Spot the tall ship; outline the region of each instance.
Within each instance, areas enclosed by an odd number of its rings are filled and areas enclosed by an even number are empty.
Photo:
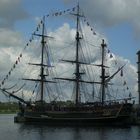
[[[1,90],[4,94],[14,98],[19,101],[19,112],[15,118],[15,122],[34,123],[46,123],[46,125],[87,125],[104,124],[108,125],[115,124],[126,124],[130,123],[133,103],[131,101],[132,97],[129,96],[127,97],[115,99],[112,94],[113,90],[109,92],[110,86],[111,88],[116,84],[112,83],[112,79],[121,72],[125,66],[125,64],[119,67],[116,71],[111,74],[109,72],[110,67],[106,65],[106,53],[108,49],[104,39],[101,39],[100,46],[101,53],[99,54],[101,59],[96,63],[90,59],[90,56],[95,55],[94,52],[88,51],[91,53],[88,55],[84,42],[85,40],[80,21],[85,20],[88,27],[89,24],[86,19],[78,4],[76,7],[52,14],[54,16],[60,16],[67,13],[75,20],[76,19],[75,39],[75,43],[72,44],[73,46],[72,50],[74,55],[75,56],[69,59],[58,58],[61,63],[66,63],[66,66],[71,65],[73,66],[68,75],[64,74],[52,75],[51,70],[57,66],[57,64],[52,65],[51,63],[49,50],[48,47],[49,39],[53,41],[55,37],[47,35],[46,32],[45,21],[46,23],[48,15],[43,17],[39,26],[41,30],[41,33],[33,33],[33,36],[36,36],[40,38],[41,53],[40,57],[40,62],[34,63],[29,62],[28,65],[32,66],[35,68],[39,69],[38,78],[23,78],[22,80],[30,83],[35,83],[36,90],[33,90],[33,93],[36,92],[37,96],[36,100],[26,100],[22,97],[15,94],[17,92],[21,92],[22,87],[15,92],[11,92],[12,87],[8,89],[1,86]],[[72,95],[72,100],[66,100],[64,94],[70,94],[71,91]],[[63,91],[64,89],[63,95],[59,96],[60,89]],[[96,78],[99,73],[98,80],[97,82],[94,75]],[[65,74],[62,67],[61,72]],[[95,92],[95,88],[100,89]],[[70,78],[70,72],[73,75]],[[63,86],[67,82],[67,86]],[[90,31],[93,31],[92,27]],[[62,88],[58,89],[59,86]],[[37,32],[39,29],[37,27]],[[60,77],[62,75],[65,77]],[[45,97],[46,94],[48,98]],[[94,31],[94,35],[96,34]],[[52,90],[48,89],[52,88]],[[61,97],[63,98],[61,101]],[[66,52],[69,53],[69,51]]]

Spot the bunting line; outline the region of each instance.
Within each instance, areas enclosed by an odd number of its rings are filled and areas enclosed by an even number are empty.
[[[84,17],[84,21],[89,28],[90,26],[90,29],[93,35],[97,35],[97,34],[94,30],[94,28],[90,25],[89,21],[85,18]]]
[[[24,51],[30,44],[34,40],[34,36],[36,33],[37,32],[38,32],[41,27],[42,23],[43,25],[43,20],[45,17],[49,18],[47,17],[54,16],[61,16],[65,14],[69,13],[76,10],[76,7],[72,7],[74,8],[63,10],[65,11],[61,11],[50,14],[43,16],[43,17],[38,24],[35,30],[32,34],[29,40],[26,44],[23,50]],[[4,78],[1,83],[0,86],[0,87],[3,86],[4,86],[6,79],[7,81],[9,77],[12,73],[12,71],[16,68],[16,64],[17,66],[20,62],[22,57],[22,53],[20,53],[20,54],[17,58],[17,59],[8,73]]]
[[[50,17],[54,17],[55,15],[55,17],[64,15],[65,14],[69,14],[67,13],[74,12],[75,11],[77,7],[72,7],[74,8],[64,10],[62,11],[55,12],[50,14],[45,15],[45,17],[48,17],[46,18]]]

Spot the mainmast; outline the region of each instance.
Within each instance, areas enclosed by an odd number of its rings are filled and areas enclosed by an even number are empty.
[[[80,17],[82,17],[84,16],[80,14],[80,11],[79,4],[78,2],[77,8],[77,12],[76,14],[74,13],[70,13],[75,16],[76,16],[76,38],[75,36],[76,42],[76,53],[74,62],[73,60],[62,60],[62,61],[70,63],[75,64],[75,77],[73,78],[56,78],[54,79],[64,80],[71,81],[75,83],[75,105],[78,106],[80,102],[80,83],[84,83],[91,84],[95,83],[97,84],[101,84],[101,82],[87,81],[81,79],[81,75],[86,73],[80,72],[80,65],[92,65],[89,63],[83,62],[79,59],[80,57],[79,58],[80,44],[80,39],[82,39],[81,34],[80,36],[80,31],[78,30],[80,30],[79,26],[80,28],[79,22],[80,24]],[[94,64],[96,65],[92,64],[95,66],[100,66],[102,65],[98,65]]]
[[[104,40],[103,38],[101,46],[102,48],[102,58],[101,71],[101,98],[102,106],[104,104],[105,94],[105,85],[106,81],[105,81],[107,77],[105,75],[105,68],[104,61],[105,55],[105,51],[106,43],[105,45]]]
[[[78,3],[77,10],[77,22],[76,31],[77,29],[76,34],[76,70],[75,74],[76,78],[76,97],[75,102],[77,106],[79,102],[79,93],[80,95],[79,91],[80,92],[79,88],[80,90],[80,84],[79,83],[80,77],[79,66],[80,68],[79,59],[79,44],[81,37],[79,35],[79,15],[80,17],[79,12],[79,5]]]

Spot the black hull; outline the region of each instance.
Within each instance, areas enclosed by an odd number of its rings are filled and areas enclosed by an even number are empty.
[[[79,125],[87,126],[102,125],[124,125],[131,124],[131,120],[132,106],[131,104],[125,104],[121,105],[117,105],[104,107],[91,108],[93,109],[88,111],[86,110],[90,108],[87,108],[82,110],[76,111],[72,110],[62,111],[39,111],[29,111],[27,110],[22,114],[17,115],[17,117],[15,117],[15,122],[34,123],[40,123],[48,125]]]
[[[128,121],[127,123],[125,119],[125,122],[123,117],[122,119],[121,117],[119,118],[113,118],[97,119],[99,120],[95,119],[50,119],[34,118],[25,118],[27,124],[28,123],[44,123],[48,125],[61,125],[72,126],[76,125],[77,126],[89,126],[104,125],[109,125],[107,126],[116,125],[128,125]]]
[[[15,116],[17,123],[20,119],[21,120],[25,123],[30,123],[28,124],[32,123],[34,124],[38,123],[41,124],[45,124],[49,126],[93,126],[106,125],[108,126],[117,125],[115,126],[119,125],[123,125],[122,126],[130,124],[131,121],[130,120],[129,116],[124,116],[112,117],[90,118],[54,118],[38,117],[27,117],[17,116],[16,118]]]

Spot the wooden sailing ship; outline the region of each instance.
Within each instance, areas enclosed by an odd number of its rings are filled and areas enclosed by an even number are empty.
[[[44,51],[46,42],[45,38],[49,38],[49,36],[45,35],[45,17],[42,21],[42,34],[35,34],[33,35],[41,37],[41,62],[38,64],[30,63],[30,65],[40,66],[40,79],[22,79],[25,80],[29,80],[35,82],[40,82],[40,100],[33,102],[28,101],[28,102],[4,89],[0,89],[5,93],[19,100],[19,107],[20,111],[15,118],[15,122],[34,122],[32,123],[40,122],[45,123],[48,125],[72,125],[70,124],[77,125],[84,125],[107,124],[107,125],[114,124],[124,124],[129,122],[132,111],[132,103],[127,102],[132,99],[129,98],[122,99],[122,102],[115,100],[111,100],[107,101],[105,100],[106,94],[106,87],[111,85],[110,81],[118,72],[122,70],[124,66],[120,67],[115,73],[110,76],[106,74],[106,69],[108,69],[104,62],[105,60],[105,50],[107,46],[104,40],[102,40],[101,47],[102,51],[102,55],[101,64],[97,65],[98,64],[93,64],[82,61],[79,56],[80,47],[81,43],[80,42],[83,38],[83,37],[80,31],[79,21],[84,16],[80,14],[79,6],[78,4],[76,13],[70,13],[74,16],[76,16],[76,38],[75,36],[76,43],[75,56],[75,60],[61,60],[61,61],[74,64],[75,66],[74,78],[55,77],[51,80],[47,80],[48,74],[45,73],[44,68],[49,67],[49,64],[44,64]],[[52,101],[47,103],[44,98],[44,89],[45,83],[51,83],[53,84],[61,80],[74,82],[75,88],[74,92],[75,100],[70,102],[70,105],[66,104],[65,101],[61,105],[59,101]],[[81,101],[81,93],[80,89],[83,85],[81,83],[87,84],[101,85],[100,101],[96,101],[84,102]],[[85,76],[85,72],[81,71],[81,65],[86,65],[90,66],[90,65],[98,67],[101,71],[100,80],[99,82],[85,80],[81,79],[84,74]]]

